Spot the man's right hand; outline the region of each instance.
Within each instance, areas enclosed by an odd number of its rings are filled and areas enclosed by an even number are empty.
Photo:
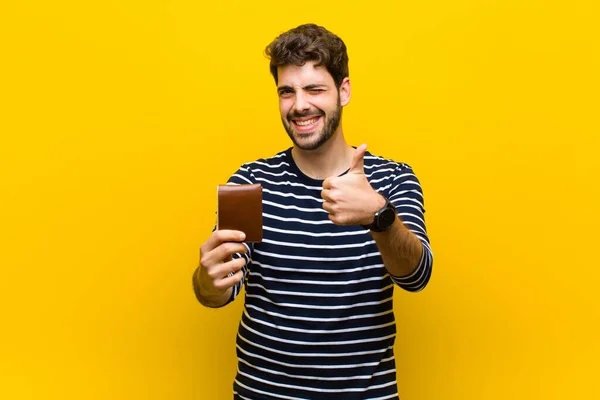
[[[197,276],[199,286],[200,296],[199,300],[205,305],[213,307],[217,307],[225,304],[231,295],[231,288],[241,281],[243,274],[242,268],[247,264],[244,256],[233,260],[232,255],[236,253],[247,253],[247,247],[242,243],[246,236],[243,232],[232,230],[216,230],[204,244],[200,247],[200,264]],[[231,272],[233,275],[229,276]]]

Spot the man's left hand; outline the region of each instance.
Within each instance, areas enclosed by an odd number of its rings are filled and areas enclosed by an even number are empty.
[[[385,205],[385,199],[372,188],[364,172],[364,156],[366,151],[367,145],[363,144],[356,149],[352,159],[351,167],[347,174],[337,177],[331,177],[324,180],[321,196],[325,201],[322,206],[329,214],[329,218],[335,225],[367,225],[373,222],[373,219],[376,212]]]

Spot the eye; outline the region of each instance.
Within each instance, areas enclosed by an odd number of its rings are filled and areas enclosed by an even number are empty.
[[[315,89],[310,89],[309,93],[310,92],[312,94],[318,94],[324,92],[324,89],[318,88],[313,88]]]
[[[278,91],[279,98],[280,97],[284,98],[286,97],[290,97],[293,93],[294,92],[290,89],[282,89]]]

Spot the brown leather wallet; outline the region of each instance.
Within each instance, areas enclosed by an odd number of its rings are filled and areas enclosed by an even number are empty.
[[[238,230],[244,232],[246,236],[245,242],[258,242],[262,241],[262,185],[258,184],[242,184],[238,185],[218,185],[217,229],[227,229]]]

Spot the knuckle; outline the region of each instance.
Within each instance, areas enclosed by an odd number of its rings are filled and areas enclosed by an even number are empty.
[[[214,269],[209,269],[211,270],[207,270],[207,274],[213,281],[214,282],[218,277],[217,271]]]
[[[334,214],[330,214],[330,219],[334,224],[339,225],[345,225],[347,221],[347,218],[340,214],[338,214],[332,213]]]
[[[236,245],[237,252],[242,254],[246,254],[248,251],[247,246],[242,243],[240,243]]]
[[[243,276],[243,271],[239,270],[232,275],[231,279],[234,281],[239,282],[239,280],[241,280]]]
[[[239,274],[234,275],[234,284],[238,283],[239,282],[243,279],[243,274],[239,273]]]
[[[200,265],[204,268],[206,268],[208,266],[209,262],[209,260],[207,256],[206,255],[202,255],[200,259]]]
[[[200,254],[203,255],[204,255],[210,252],[212,249],[209,243],[209,241],[208,241],[204,243],[203,243],[200,248]]]
[[[238,246],[234,243],[229,242],[225,244],[225,249],[227,253],[228,254],[230,255],[236,253],[238,250]]]
[[[221,290],[225,289],[228,287],[222,282],[224,281],[216,281],[218,282],[214,282],[213,284],[216,289]]]
[[[240,269],[244,267],[246,264],[246,260],[243,258],[241,258],[235,261],[237,261],[237,267],[238,265]]]

